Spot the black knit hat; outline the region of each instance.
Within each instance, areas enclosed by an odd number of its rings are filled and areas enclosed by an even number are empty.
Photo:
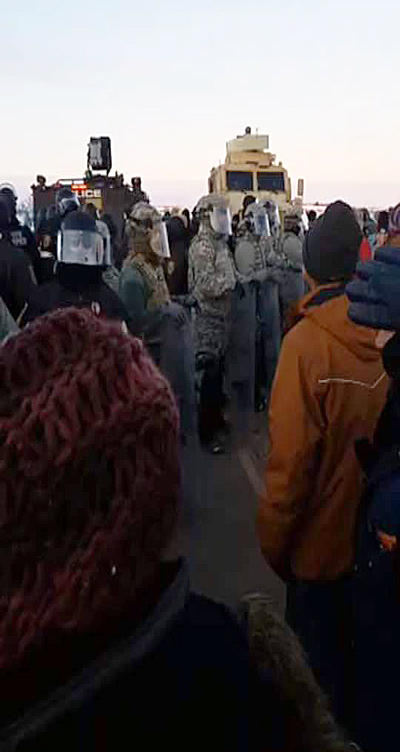
[[[362,233],[354,213],[350,206],[341,201],[336,201],[328,207],[323,215],[313,225],[306,238],[303,250],[303,259],[305,268],[309,275],[317,282],[321,284],[337,281],[349,281],[354,274],[359,256],[359,251],[362,240]]]

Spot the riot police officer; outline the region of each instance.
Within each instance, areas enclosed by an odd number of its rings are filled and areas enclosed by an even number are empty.
[[[79,211],[73,211],[67,215],[58,234],[57,249],[57,262],[54,280],[37,288],[31,299],[24,317],[24,324],[54,309],[72,306],[90,308],[95,314],[124,322],[129,328],[130,324],[128,313],[118,296],[102,279],[104,269],[111,263],[109,243],[105,242],[104,236],[97,227],[95,222],[89,215]]]
[[[40,281],[40,255],[38,251],[33,233],[27,225],[22,225],[17,216],[17,206],[18,198],[14,187],[9,184],[5,183],[0,186],[0,197],[6,202],[10,218],[9,233],[10,240],[13,245],[26,253],[36,278]]]
[[[247,208],[239,230],[239,238],[235,254],[236,263],[240,272],[248,275],[257,284],[256,307],[257,326],[256,330],[255,393],[255,410],[259,411],[265,408],[277,365],[281,342],[281,325],[279,295],[279,287],[284,273],[285,265],[281,258],[274,249],[274,239],[271,234],[269,216],[266,209],[254,201]],[[276,221],[275,211],[271,216]]]
[[[223,452],[223,443],[220,433],[224,426],[223,412],[224,402],[223,377],[224,361],[228,345],[232,299],[232,294],[236,284],[235,270],[227,242],[231,231],[230,214],[224,196],[210,195],[202,198],[197,205],[196,214],[199,220],[199,229],[190,246],[188,280],[189,293],[196,302],[195,327],[195,339],[197,367],[200,371],[199,432],[201,442],[215,453]]]

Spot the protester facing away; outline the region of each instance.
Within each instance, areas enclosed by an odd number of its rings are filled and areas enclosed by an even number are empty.
[[[353,584],[355,635],[356,714],[355,719],[356,740],[365,752],[376,752],[392,748],[398,733],[397,677],[400,670],[400,650],[398,637],[400,626],[400,464],[400,263],[398,241],[400,205],[390,213],[391,236],[387,245],[377,251],[374,262],[359,265],[357,278],[346,288],[351,301],[349,312],[350,318],[357,323],[379,330],[378,341],[383,347],[383,363],[391,383],[388,399],[377,426],[372,444],[366,442],[360,443],[358,451],[366,476],[366,481],[360,513],[356,562]]]
[[[224,197],[215,195],[201,197],[196,208],[196,214],[200,222],[199,230],[190,247],[188,281],[189,293],[196,303],[195,326],[195,340],[197,367],[200,375],[199,414],[199,433],[201,442],[215,454],[222,452],[224,446],[221,432],[225,427],[223,413],[225,401],[223,386],[223,376],[224,362],[229,339],[232,296],[236,283],[235,271],[227,241],[231,231],[229,211]]]
[[[377,234],[378,232],[377,243],[378,247],[380,247],[386,243],[388,238],[389,230],[389,211],[381,211],[378,216],[377,223]]]
[[[260,541],[264,556],[281,578],[288,582],[287,597],[287,619],[302,641],[318,679],[330,698],[338,721],[349,724],[350,714],[347,701],[352,692],[349,674],[350,628],[350,574],[354,563],[356,522],[362,487],[362,475],[354,447],[356,439],[363,437],[371,438],[386,397],[387,381],[375,343],[376,336],[373,331],[354,325],[348,318],[348,300],[345,294],[345,284],[354,276],[362,235],[355,216],[348,204],[338,201],[329,206],[307,235],[304,250],[304,262],[312,292],[301,301],[297,323],[284,339],[272,394],[269,416],[270,449],[267,464],[265,495],[260,499],[258,519]]]
[[[317,219],[317,215],[315,210],[310,210],[307,212],[307,216],[309,224],[309,229],[311,229],[311,228]]]
[[[182,215],[173,214],[166,224],[171,257],[165,261],[166,280],[170,294],[174,296],[186,295],[188,291],[188,256],[190,240],[189,233],[190,232],[187,217]]]
[[[0,198],[0,296],[14,320],[18,319],[35,291],[36,285],[33,270],[25,253],[12,245],[10,238],[10,217],[7,204]]]
[[[110,263],[110,252],[95,222],[90,216],[79,211],[68,213],[64,220],[58,238],[57,264],[54,279],[48,283],[37,288],[31,298],[23,319],[25,324],[52,310],[73,306],[89,308],[98,315],[124,322],[130,328],[131,323],[128,313],[118,296],[102,279],[103,272]]]
[[[37,280],[40,281],[40,255],[36,245],[34,235],[28,226],[20,223],[17,216],[17,195],[15,189],[10,184],[4,184],[0,186],[0,197],[7,203],[10,220],[9,232],[11,243],[17,248],[25,252],[31,265]]]
[[[0,349],[1,398],[0,407],[0,462],[2,505],[0,528],[1,551],[0,678],[2,684],[1,741],[5,750],[110,750],[133,735],[151,748],[187,749],[191,733],[202,750],[211,744],[221,750],[248,750],[251,733],[270,750],[286,750],[280,702],[268,673],[262,675],[250,666],[247,640],[226,608],[190,591],[187,566],[182,560],[163,563],[163,553],[175,528],[180,492],[178,414],[170,388],[137,339],[124,334],[118,325],[95,316],[86,309],[59,310],[40,318]]]

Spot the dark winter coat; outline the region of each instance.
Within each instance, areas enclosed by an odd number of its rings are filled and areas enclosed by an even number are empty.
[[[0,295],[14,319],[18,318],[24,307],[29,301],[37,288],[29,261],[23,251],[16,248],[6,239],[0,237]]]
[[[40,255],[36,245],[34,236],[29,227],[20,223],[16,217],[15,217],[10,226],[10,238],[13,245],[21,250],[25,252],[32,267],[36,278],[39,283],[41,281],[40,272]]]
[[[268,675],[262,675],[250,666],[248,644],[236,621],[225,607],[190,592],[186,567],[170,563],[168,584],[154,609],[140,625],[126,621],[120,622],[120,632],[109,640],[100,626],[96,635],[51,634],[42,649],[31,655],[31,662],[3,677],[0,742],[0,751],[32,752],[46,749],[62,751],[80,750],[101,752],[134,747],[138,749],[205,750],[241,750],[256,749],[261,738],[264,750],[284,750],[282,720],[279,703]]]
[[[54,280],[36,288],[22,322],[25,324],[46,313],[57,309],[71,306],[91,308],[93,312],[111,319],[124,321],[130,329],[130,319],[124,305],[118,296],[102,279],[102,269],[98,267],[85,267],[78,265],[70,265],[58,264],[55,275]]]
[[[166,279],[170,294],[174,296],[187,294],[188,290],[188,263],[189,241],[188,233],[182,220],[178,217],[173,217],[167,221],[167,231],[171,255],[171,259],[166,262]]]
[[[365,752],[376,752],[392,748],[398,733],[398,720],[397,682],[400,671],[400,552],[387,550],[380,544],[379,531],[396,536],[400,542],[400,387],[394,383],[386,406],[379,421],[370,453],[364,457],[368,472],[368,479],[361,506],[355,571],[353,578],[353,599],[355,662],[356,740]]]

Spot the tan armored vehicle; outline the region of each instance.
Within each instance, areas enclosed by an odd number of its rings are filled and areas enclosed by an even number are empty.
[[[277,165],[275,155],[269,152],[269,135],[253,134],[248,126],[243,135],[227,142],[226,147],[226,158],[224,163],[212,169],[209,180],[209,192],[224,194],[228,200],[232,215],[237,213],[241,210],[245,195],[253,195],[261,202],[268,199],[276,203],[283,215],[292,205],[291,182],[287,171],[280,161]],[[303,194],[303,181],[299,181],[300,194]]]

